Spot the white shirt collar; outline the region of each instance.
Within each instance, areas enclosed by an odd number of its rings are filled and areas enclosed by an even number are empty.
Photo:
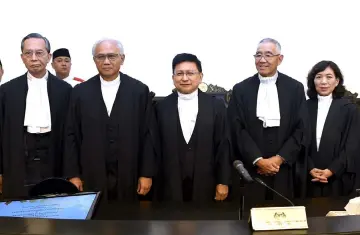
[[[198,89],[195,90],[195,91],[189,94],[185,94],[181,93],[178,91],[177,90],[178,96],[178,98],[182,100],[191,100],[195,99],[198,95]]]
[[[322,96],[318,95],[317,98],[318,98],[318,102],[329,102],[333,100],[333,96],[331,92],[331,94],[327,96]]]
[[[118,75],[115,79],[111,81],[107,81],[102,78],[100,74],[100,77],[101,85],[106,86],[115,86],[120,84],[120,75]]]
[[[43,79],[47,80],[48,78],[48,76],[49,74],[47,70],[45,74],[42,78],[37,78],[30,74],[32,73],[28,72],[27,71],[27,76],[28,80],[33,81],[35,78],[35,81],[39,81]]]
[[[260,83],[265,84],[275,84],[277,80],[278,76],[278,72],[276,72],[274,76],[268,77],[264,77],[259,74],[258,75],[260,82]]]
[[[73,80],[73,78],[69,73],[69,76],[63,79],[64,81],[69,82],[69,81]]]

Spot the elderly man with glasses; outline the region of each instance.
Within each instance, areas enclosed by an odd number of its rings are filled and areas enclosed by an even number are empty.
[[[155,123],[151,97],[148,87],[141,82],[121,72],[120,69],[124,62],[125,58],[123,46],[119,41],[110,39],[97,41],[93,47],[93,58],[99,74],[74,87],[66,132],[67,138],[65,146],[64,172],[66,177],[80,190],[101,190],[103,194],[102,198],[109,203],[115,201],[124,201],[129,202],[137,200],[137,194],[146,196],[152,185],[152,178],[155,173],[155,152],[153,144],[150,125]]]
[[[232,132],[233,148],[235,157],[243,161],[250,174],[261,179],[270,186],[274,188],[286,196],[290,197],[294,197],[294,184],[295,164],[301,154],[303,147],[304,123],[306,113],[305,108],[305,100],[304,87],[301,83],[282,73],[278,72],[278,67],[281,63],[283,59],[279,42],[271,38],[267,38],[260,41],[254,56],[256,68],[258,73],[251,77],[235,85],[228,109],[228,113]],[[272,192],[257,184],[248,184],[244,195],[258,202],[267,199],[272,200],[274,196]]]
[[[29,191],[33,185],[47,178],[54,177],[60,177],[62,173],[61,165],[63,150],[63,129],[67,114],[71,90],[71,86],[65,82],[60,80],[49,72],[47,71],[46,67],[51,58],[50,49],[50,44],[48,39],[37,33],[32,33],[23,38],[21,45],[21,57],[24,64],[28,71],[23,75],[4,84],[0,88],[0,172],[3,176],[3,194],[5,198],[16,197],[27,197]]]

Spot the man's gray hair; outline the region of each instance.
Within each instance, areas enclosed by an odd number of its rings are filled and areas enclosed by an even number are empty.
[[[281,47],[280,43],[276,40],[271,38],[265,38],[261,40],[258,45],[260,45],[260,44],[269,42],[274,44],[276,46],[276,50],[278,54],[281,54]]]
[[[47,52],[48,52],[49,54],[51,49],[49,40],[45,37],[44,38],[41,34],[37,33],[31,33],[29,34],[22,39],[21,44],[21,50],[23,53],[24,45],[24,44],[27,39],[34,38],[42,39],[44,40]]]
[[[120,54],[123,55],[124,53],[124,49],[122,43],[118,40],[105,38],[105,39],[98,40],[93,46],[92,51],[92,55],[95,56],[95,51],[97,46],[103,42],[107,42],[106,41],[110,42],[114,42],[116,44],[120,51]]]

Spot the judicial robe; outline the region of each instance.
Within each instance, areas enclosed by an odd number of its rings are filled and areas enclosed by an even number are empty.
[[[278,73],[278,77],[276,83],[278,94],[280,113],[280,127],[274,127],[276,132],[273,139],[266,143],[264,134],[267,130],[263,127],[263,123],[257,116],[257,98],[260,81],[257,74],[239,83],[234,86],[232,96],[228,108],[228,115],[230,123],[233,149],[234,157],[243,161],[246,168],[252,176],[261,178],[287,197],[294,197],[294,183],[305,175],[296,171],[296,165],[300,155],[305,158],[303,153],[304,145],[304,130],[306,119],[306,112],[304,88],[301,83],[282,73]],[[279,172],[274,176],[262,176],[256,173],[257,167],[252,163],[259,157],[267,158],[275,155],[278,154],[285,160],[281,166]],[[248,197],[260,202],[265,199],[265,189],[260,184],[248,184],[245,193]],[[270,156],[266,156],[265,149],[269,149],[269,147],[275,151]],[[301,193],[305,190],[302,188]]]
[[[192,201],[197,202],[208,202],[214,199],[216,186],[218,184],[229,185],[230,181],[231,166],[230,157],[230,140],[228,130],[226,114],[226,108],[223,102],[212,97],[198,90],[198,112],[194,129],[189,143],[194,142],[192,146],[194,152],[193,159],[190,159],[191,164],[183,164],[182,155],[179,150],[179,146],[182,140],[186,143],[183,139],[182,128],[181,130],[178,109],[178,94],[175,92],[158,102],[156,106],[156,115],[158,122],[161,147],[161,156],[159,176],[162,182],[161,193],[161,199],[167,201],[183,201],[182,174],[181,166],[191,168],[193,184],[192,195]],[[184,169],[185,172],[190,169]]]
[[[312,197],[327,196],[343,196],[348,195],[354,191],[355,180],[357,167],[356,163],[359,153],[359,124],[358,119],[359,115],[357,107],[346,98],[336,99],[334,97],[327,115],[320,141],[319,150],[317,150],[316,135],[318,104],[318,99],[310,99],[306,101],[310,120],[310,129],[311,139],[307,158],[308,165],[307,169],[308,181],[308,196]],[[311,182],[312,177],[309,173],[313,168],[324,169],[328,169],[332,171],[334,175],[329,178],[327,183]]]
[[[1,169],[3,176],[3,191],[4,197],[27,197],[29,188],[24,186],[25,178],[25,162],[24,125],[24,121],[26,105],[26,99],[28,90],[27,73],[17,78],[11,80],[0,87],[0,147]],[[47,83],[48,93],[51,115],[51,127],[49,155],[48,162],[42,166],[43,175],[45,178],[52,177],[61,177],[62,172],[63,142],[63,136],[64,126],[68,109],[69,101],[72,88],[70,85],[49,73]]]
[[[117,174],[114,179],[117,183],[117,200],[124,201],[135,201],[137,197],[138,177],[153,177],[155,170],[155,152],[152,141],[150,123],[155,123],[153,111],[148,87],[139,81],[125,74],[120,73],[120,85],[109,117],[102,95],[100,77],[97,75],[85,82],[78,85],[73,88],[69,114],[67,121],[65,156],[64,161],[64,173],[67,178],[79,177],[84,181],[84,191],[102,191],[104,200],[107,200],[109,190],[107,185],[108,175],[106,165],[107,161],[117,161]]]

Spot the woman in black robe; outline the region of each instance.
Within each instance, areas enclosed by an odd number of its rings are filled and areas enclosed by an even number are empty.
[[[357,106],[348,99],[344,97],[345,91],[343,76],[338,66],[333,61],[321,61],[314,66],[309,73],[307,79],[308,90],[307,91],[308,96],[307,105],[310,120],[309,123],[309,137],[307,165],[308,179],[308,185],[307,196],[312,197],[342,196],[351,194],[354,190],[356,171],[355,161],[358,154],[359,137],[358,134],[358,111]]]

